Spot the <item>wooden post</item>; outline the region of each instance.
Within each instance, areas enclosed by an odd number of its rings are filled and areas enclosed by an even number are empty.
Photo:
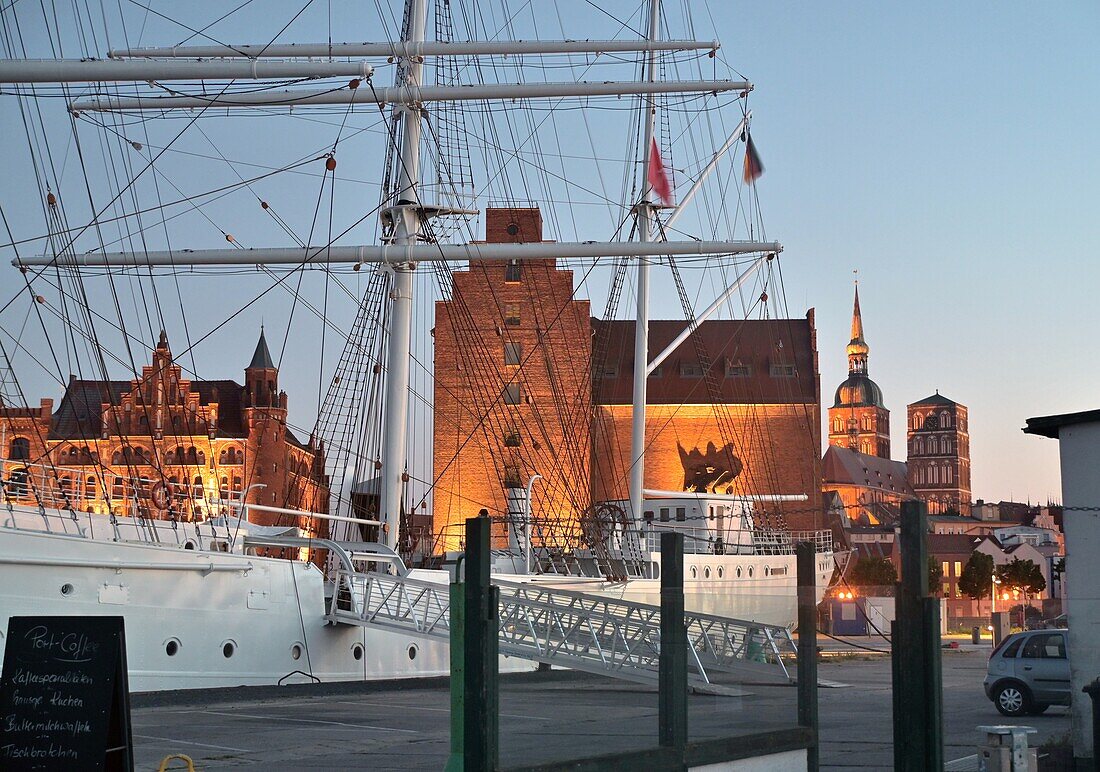
[[[938,599],[929,595],[929,568],[926,539],[927,508],[925,502],[911,501],[902,503],[900,544],[902,576],[897,591],[895,621],[891,624],[892,641],[894,768],[899,771],[914,772],[943,768],[942,719],[942,682]]]
[[[817,670],[817,643],[816,552],[814,543],[804,542],[797,545],[798,655],[797,672],[799,725],[811,729],[814,734],[814,745],[807,750],[807,772],[817,772],[819,764]]]
[[[477,517],[466,520],[466,579],[464,587],[465,623],[464,660],[463,750],[465,769],[471,772],[497,769],[499,743],[498,626],[499,590],[490,585],[491,560],[490,543],[491,520],[487,517]]]
[[[661,598],[659,676],[659,745],[684,748],[688,738],[687,717],[687,633],[684,614],[683,571],[683,534],[664,532],[661,536]]]

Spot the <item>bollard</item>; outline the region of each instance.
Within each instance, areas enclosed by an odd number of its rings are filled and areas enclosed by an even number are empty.
[[[1100,676],[1096,680],[1084,686],[1082,691],[1090,697],[1092,704],[1092,726],[1093,752],[1092,767],[1094,771],[1100,770]]]
[[[985,744],[978,747],[979,768],[986,772],[1038,772],[1037,749],[1028,745],[1028,735],[1038,733],[1035,728],[1024,726],[993,725],[991,726],[979,726],[978,730],[986,734]]]
[[[981,643],[981,628],[977,626],[972,628],[972,643],[976,645]]]

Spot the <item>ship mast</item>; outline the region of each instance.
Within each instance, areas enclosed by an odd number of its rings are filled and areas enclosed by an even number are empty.
[[[395,551],[398,544],[406,465],[411,336],[415,263],[406,261],[391,264],[393,272],[386,364],[379,514],[381,525],[380,541]],[[394,115],[402,124],[401,144],[395,156],[399,185],[392,213],[394,223],[393,244],[399,248],[414,246],[421,237],[423,226],[423,209],[420,204],[418,190],[420,162],[421,110],[419,101],[394,105]],[[426,0],[408,0],[406,8],[408,22],[403,43],[414,45],[425,41]],[[404,59],[407,90],[414,91],[421,85],[423,57],[407,55]]]
[[[650,260],[643,256],[638,258],[637,279],[637,306],[636,313],[632,404],[631,462],[629,490],[631,516],[636,523],[641,522],[643,517],[645,433],[648,367],[649,278]],[[643,95],[644,123],[643,160],[641,174],[641,198],[637,205],[639,242],[650,242],[654,206],[650,199],[649,169],[652,161],[651,146],[653,142],[655,119],[655,101]],[[659,0],[651,0],[648,40],[656,41],[659,31]],[[649,51],[644,81],[652,84],[656,79],[657,52]]]

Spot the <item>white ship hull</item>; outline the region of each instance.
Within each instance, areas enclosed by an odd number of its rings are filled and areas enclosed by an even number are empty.
[[[446,642],[369,626],[333,624],[327,621],[324,576],[314,563],[185,547],[195,526],[182,524],[177,532],[164,522],[143,526],[149,542],[118,540],[105,518],[85,522],[85,535],[58,531],[76,528],[66,513],[50,512],[51,532],[42,531],[44,520],[35,508],[14,507],[0,529],[0,657],[9,617],[28,615],[121,615],[125,620],[130,687],[133,692],[310,682],[363,681],[449,674],[449,648]],[[685,603],[689,610],[784,626],[791,626],[796,618],[794,555],[685,555]],[[659,605],[660,581],[652,578],[618,582],[561,576],[500,575],[501,579],[551,584],[559,588]],[[832,571],[828,555],[819,555],[818,599]],[[419,570],[409,574],[414,578],[447,584],[448,572]],[[501,657],[502,671],[530,670],[534,663]],[[119,533],[125,538],[140,531],[137,521],[122,521]],[[170,533],[179,538],[164,544]]]
[[[685,554],[685,610],[791,628],[797,621],[796,557],[792,555],[719,555]],[[602,595],[633,602],[660,606],[660,579],[632,579],[623,583],[573,577],[554,577],[543,575],[522,578],[501,576],[512,581],[525,580],[552,585],[557,588]],[[816,601],[821,603],[834,568],[830,553],[818,553],[816,582]]]

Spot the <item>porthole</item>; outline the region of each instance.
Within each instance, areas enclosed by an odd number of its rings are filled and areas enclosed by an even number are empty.
[[[719,579],[722,579],[724,575],[724,570],[721,566],[717,568],[717,575]]]
[[[708,580],[711,576],[711,570],[709,566],[704,568],[704,578]]]
[[[222,645],[222,649],[223,657],[230,658],[236,653],[237,645],[233,640],[227,640]]]
[[[748,576],[749,578],[753,578],[754,573],[754,569],[751,565],[748,568]]]
[[[181,645],[178,639],[173,638],[168,640],[165,644],[165,652],[167,656],[174,657],[178,652]]]
[[[735,575],[737,579],[741,578],[742,574],[742,567],[738,566],[737,566],[735,570]]]
[[[695,566],[691,566],[690,571],[690,575],[692,579],[698,578],[697,577],[697,569]]]
[[[75,591],[75,587],[70,583],[65,583],[60,587],[60,591],[63,596],[67,596],[72,595]]]
[[[656,580],[660,578],[660,564],[655,561],[652,565],[652,578]]]
[[[301,644],[296,643],[291,646],[290,653],[293,660],[299,660],[301,657],[303,652],[303,648]]]
[[[355,660],[358,661],[362,660],[364,655],[364,648],[362,644],[357,643],[352,646],[352,655]]]
[[[408,645],[407,653],[410,661],[415,660],[418,652],[418,648],[415,644]]]
[[[766,566],[764,568],[764,572],[765,576],[769,576],[770,574],[770,567]]]

